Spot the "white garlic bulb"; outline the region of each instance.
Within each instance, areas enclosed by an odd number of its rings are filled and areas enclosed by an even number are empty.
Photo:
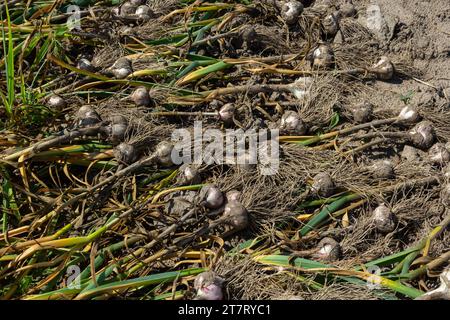
[[[322,44],[317,48],[313,51],[313,66],[320,68],[327,68],[331,67],[334,63],[334,53],[332,49],[329,45]]]
[[[373,65],[371,71],[375,73],[379,79],[384,80],[391,80],[394,74],[394,66],[392,62],[385,56],[382,56],[378,62]]]
[[[290,134],[301,135],[305,134],[307,130],[307,128],[305,124],[302,120],[297,112],[293,111],[288,111],[283,114],[283,115],[280,122],[280,131]]]
[[[374,225],[377,230],[382,233],[389,233],[395,230],[396,226],[396,220],[395,216],[389,208],[383,204],[379,206],[373,211],[373,215],[372,217]]]
[[[318,174],[313,177],[313,182],[311,186],[311,190],[318,195],[322,197],[328,197],[332,195],[335,191],[335,185],[331,177],[328,173],[323,172]]]
[[[293,0],[291,0],[283,3],[281,11],[281,15],[284,21],[289,25],[291,25],[297,22],[303,10],[303,6],[301,2]]]

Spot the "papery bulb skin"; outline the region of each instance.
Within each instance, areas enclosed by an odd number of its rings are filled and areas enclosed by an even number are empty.
[[[382,56],[372,67],[372,71],[376,74],[379,79],[384,80],[389,80],[393,77],[395,69],[393,64],[386,56]]]
[[[328,197],[334,194],[335,190],[335,185],[333,180],[329,174],[327,173],[320,173],[313,177],[313,182],[311,186],[311,190],[318,195],[322,197]]]
[[[222,191],[214,185],[210,184],[209,185],[205,185],[200,191],[200,192],[199,196],[205,207],[212,209],[216,209],[220,207],[224,204],[224,197]]]
[[[293,0],[283,2],[281,10],[281,15],[283,19],[288,25],[292,25],[298,22],[300,16],[303,11],[303,6],[301,2]]]
[[[396,220],[395,216],[389,208],[383,204],[379,206],[373,211],[373,215],[372,218],[376,229],[381,233],[386,234],[394,231],[396,227]]]

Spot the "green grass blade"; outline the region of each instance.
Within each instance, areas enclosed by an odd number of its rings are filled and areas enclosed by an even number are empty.
[[[287,267],[296,267],[304,269],[327,268],[333,268],[333,267],[314,261],[302,258],[291,259],[292,257],[284,255],[271,255],[267,256],[258,256],[255,261],[265,264]],[[411,298],[415,298],[423,294],[422,291],[406,286],[399,282],[388,279],[380,276],[379,279],[379,285],[404,295]],[[337,278],[352,283],[365,285],[368,282],[363,281],[365,276],[360,275],[355,272],[355,276],[345,276],[333,275]],[[318,270],[317,273],[333,273],[333,271],[328,271],[326,270],[322,271]],[[354,280],[360,280],[355,283]]]
[[[4,26],[2,24],[2,33],[3,39],[4,55],[6,58],[6,64],[5,62],[7,81],[7,97],[5,105],[7,116],[11,117],[13,113],[13,107],[15,99],[14,76],[14,48],[12,34],[11,23],[7,0],[5,2],[5,8],[7,20],[8,32],[8,43],[6,47],[5,40]]]
[[[196,275],[206,270],[202,268],[194,268],[192,269],[188,269],[181,271],[175,271],[152,275],[138,278],[119,281],[99,286],[93,289],[84,292],[77,297],[77,299],[85,299],[115,290],[136,288],[139,287],[143,287],[151,285],[164,283],[172,281],[179,277],[184,277],[192,275]]]
[[[177,80],[177,85],[183,85],[194,81],[204,77],[209,74],[212,73],[220,71],[228,68],[232,66],[232,64],[229,64],[222,61],[220,61],[216,63],[206,67],[199,69],[188,74],[183,78],[178,81]]]
[[[349,194],[351,195],[346,195],[340,198],[329,205],[325,206],[319,213],[312,217],[310,221],[300,230],[300,235],[304,236],[312,230],[318,225],[327,219],[334,212],[341,208],[347,203],[354,200],[361,198],[361,196],[357,194]]]

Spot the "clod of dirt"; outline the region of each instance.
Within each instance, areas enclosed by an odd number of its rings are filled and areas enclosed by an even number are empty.
[[[175,196],[167,201],[166,205],[165,206],[165,212],[170,215],[179,216],[181,216],[191,209],[192,209],[197,193],[194,191],[186,191],[181,195]]]
[[[222,288],[225,281],[224,279],[218,276],[212,271],[208,271],[198,274],[194,281],[194,288],[196,291],[196,295],[195,300],[223,300],[223,295]]]
[[[302,3],[298,1],[292,0],[285,2],[282,4],[281,15],[284,21],[289,25],[291,25],[299,21],[299,17],[303,11],[304,8]]]
[[[199,194],[199,198],[202,204],[206,207],[212,209],[216,209],[222,206],[224,202],[224,197],[222,191],[214,185],[210,184],[203,186]]]
[[[312,255],[313,258],[318,259],[322,261],[329,262],[336,261],[340,259],[342,250],[340,244],[335,240],[331,238],[327,237],[325,237],[317,244],[318,251]]]
[[[406,145],[405,145],[401,153],[401,157],[407,160],[408,161],[415,161],[419,160],[420,156],[419,155],[419,150],[412,146]]]
[[[373,105],[369,102],[365,101],[363,102],[358,104],[351,109],[353,117],[353,120],[357,123],[364,123],[370,121],[371,118],[373,113]]]
[[[358,20],[360,24],[367,27],[379,40],[383,41],[387,41],[391,39],[394,35],[395,27],[398,23],[398,19],[387,14],[381,11],[381,8],[377,5],[371,5],[367,10],[366,15],[360,16]]]
[[[283,114],[283,115],[280,122],[280,131],[283,132],[290,134],[298,135],[302,135],[306,133],[307,129],[306,125],[305,124],[302,120],[297,112],[293,111],[288,111]]]
[[[319,173],[313,177],[313,182],[311,186],[311,190],[318,195],[322,197],[328,197],[332,195],[334,193],[335,189],[335,185],[331,177],[328,173]]]
[[[447,164],[450,160],[450,153],[447,149],[445,145],[442,143],[436,143],[428,150],[429,160],[434,164],[439,165],[443,165]]]
[[[247,51],[252,51],[257,48],[258,40],[258,34],[253,26],[246,26],[240,33],[240,38],[238,42],[240,43],[239,47]]]
[[[380,233],[389,233],[395,230],[396,226],[396,218],[395,216],[389,208],[383,204],[379,206],[373,211],[372,220],[375,227]]]

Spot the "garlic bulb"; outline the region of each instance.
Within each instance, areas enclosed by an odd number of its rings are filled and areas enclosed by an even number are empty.
[[[445,145],[442,143],[436,143],[428,150],[429,160],[434,164],[443,165],[449,162],[450,160],[450,153],[447,149]]]
[[[228,225],[232,226],[234,232],[242,230],[246,228],[249,224],[249,220],[248,213],[245,207],[238,201],[230,201],[225,205],[224,212],[224,216],[227,220]]]
[[[379,206],[373,211],[373,213],[372,220],[377,230],[382,233],[389,233],[395,230],[396,226],[396,218],[389,208],[383,204]]]
[[[199,197],[205,207],[212,209],[216,209],[222,206],[224,202],[224,197],[222,192],[215,185],[209,184],[204,186],[203,186],[201,190],[200,189]]]
[[[445,269],[440,275],[440,280],[441,284],[440,285],[437,289],[433,290],[430,291],[415,299],[416,300],[450,300],[450,268]]]
[[[352,17],[356,15],[357,13],[357,11],[355,7],[352,2],[353,1],[347,0],[344,4],[340,5],[339,9],[339,13],[341,17],[345,18],[346,17]]]
[[[384,80],[391,80],[394,74],[394,66],[392,62],[385,56],[382,56],[378,62],[373,65],[371,71],[375,73],[379,79]]]
[[[322,20],[322,24],[323,30],[327,36],[333,36],[337,33],[339,28],[338,24],[338,20],[334,14],[329,14]]]
[[[109,119],[110,121],[108,136],[112,144],[118,144],[124,141],[126,133],[128,129],[128,122],[126,118],[122,116],[118,115],[119,116],[114,116]]]
[[[77,113],[76,117],[78,126],[87,126],[95,124],[101,122],[101,120],[100,116],[95,110],[95,109],[88,105],[87,105],[80,107],[80,108]]]
[[[77,64],[77,68],[83,70],[91,72],[95,71],[95,69],[92,64],[89,60],[85,58],[82,58],[78,60]]]
[[[304,8],[301,2],[293,0],[289,0],[291,1],[284,2],[282,6],[281,13],[281,15],[284,21],[289,25],[291,25],[297,22],[298,22],[300,16]]]
[[[177,183],[181,185],[185,185],[198,184],[201,182],[201,178],[199,173],[197,169],[194,165],[188,164],[183,164],[179,169],[177,179]]]
[[[233,103],[227,103],[221,107],[218,113],[219,117],[220,120],[226,123],[231,123],[234,117],[235,111],[236,109]]]
[[[376,162],[375,162],[372,167],[372,173],[374,177],[382,179],[390,179],[394,177],[394,170],[392,162],[388,160],[380,160]]]
[[[411,146],[407,145],[405,145],[402,151],[401,156],[403,158],[407,160],[408,161],[415,161],[419,159],[419,150]]]
[[[405,106],[400,112],[397,118],[400,121],[406,123],[416,123],[419,119],[420,117],[418,112],[414,107],[410,106]]]
[[[67,106],[66,102],[61,96],[57,95],[54,94],[49,97],[47,101],[47,106],[51,109],[61,110],[65,108]]]
[[[226,193],[226,197],[227,201],[240,201],[242,196],[242,193],[240,191],[236,190],[231,190]]]
[[[138,6],[130,2],[126,2],[122,4],[120,8],[120,14],[121,16],[125,16],[134,14]]]
[[[284,133],[292,134],[297,135],[301,135],[305,134],[307,129],[305,124],[301,119],[298,113],[294,111],[288,111],[283,114],[283,115],[281,119],[280,126],[280,130]]]
[[[313,66],[320,68],[326,68],[331,67],[334,63],[334,53],[331,47],[327,45],[323,44],[316,48],[313,52]]]
[[[414,126],[410,133],[411,140],[415,146],[421,149],[426,149],[431,147],[434,142],[435,138],[435,133],[433,125],[430,121],[423,121]]]
[[[196,295],[195,300],[222,300],[223,298],[222,285],[223,287],[224,279],[219,277],[212,271],[208,271],[198,274],[194,281],[194,288],[196,291]]]
[[[135,14],[139,16],[142,15],[149,15],[150,11],[150,7],[149,7],[146,5],[141,5],[139,6],[138,6],[135,12]]]
[[[352,107],[353,120],[357,123],[364,123],[370,120],[372,116],[373,110],[373,105],[370,103],[365,101],[365,102],[360,103],[353,108]]]
[[[124,36],[132,36],[134,33],[134,29],[132,27],[126,26],[122,26],[124,27],[119,28],[119,35]]]
[[[138,6],[135,12],[135,13],[139,20],[143,21],[147,21],[149,20],[152,13],[152,12],[149,6],[145,5],[142,5]]]
[[[129,3],[135,6],[139,6],[144,4],[147,1],[143,0],[130,0]]]
[[[333,239],[328,237],[324,237],[317,245],[318,251],[313,254],[312,257],[319,260],[324,261],[332,262],[333,261],[339,260],[339,259],[341,255],[341,247],[339,243]]]
[[[112,15],[116,16],[116,17],[120,15],[120,8],[118,7],[113,7],[111,10]]]
[[[135,89],[131,95],[131,100],[139,107],[146,107],[150,105],[152,101],[150,97],[149,92],[146,87],[142,86],[140,86]]]
[[[119,144],[119,145],[115,147],[113,153],[114,153],[114,157],[120,162],[127,163],[125,164],[130,164],[136,161],[138,157],[138,152],[136,148],[131,144],[125,143],[124,142]]]
[[[309,96],[311,87],[313,83],[313,78],[311,77],[301,77],[294,81],[296,82],[291,84],[291,88],[290,90],[293,94],[298,100],[304,100]]]
[[[155,152],[157,156],[157,162],[163,166],[171,166],[174,164],[172,160],[172,151],[174,147],[172,143],[165,141],[161,141],[156,147]]]
[[[335,186],[333,181],[331,177],[328,173],[319,173],[313,177],[313,182],[311,186],[311,190],[318,195],[322,197],[328,197],[332,195],[335,191]]]
[[[131,61],[124,57],[117,59],[114,63],[108,70],[109,71],[113,74],[115,78],[119,79],[123,79],[127,77],[133,72],[132,65]]]

